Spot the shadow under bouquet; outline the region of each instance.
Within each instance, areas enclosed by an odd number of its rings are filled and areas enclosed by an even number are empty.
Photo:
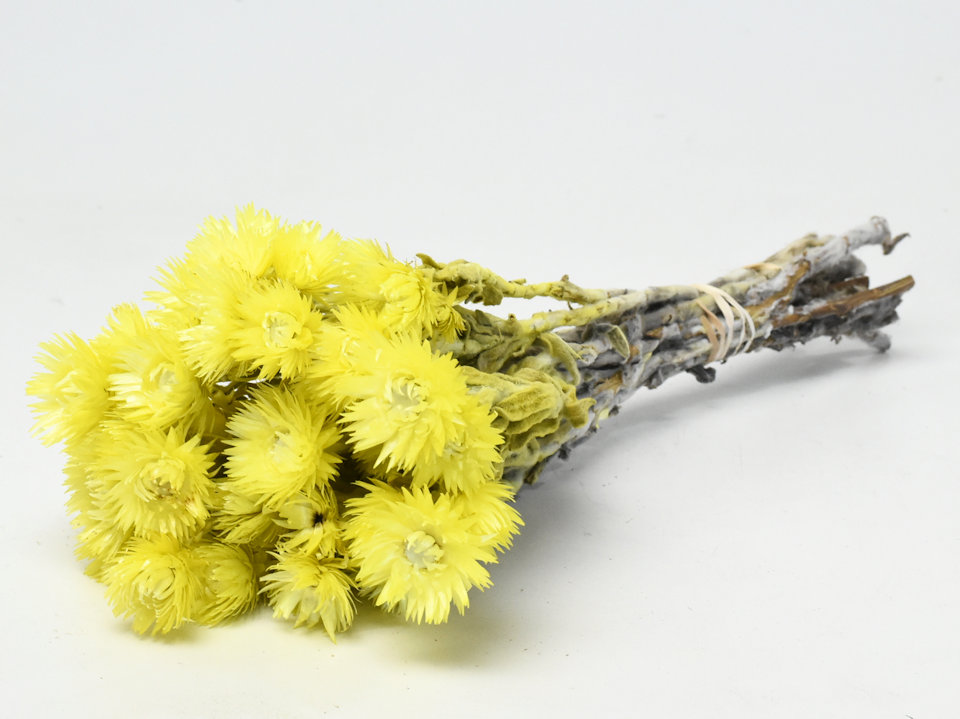
[[[460,260],[444,264],[424,255],[407,264],[373,241],[348,240],[313,223],[289,224],[248,205],[234,219],[208,219],[183,256],[162,267],[147,310],[131,304],[117,306],[100,335],[88,340],[66,333],[41,346],[40,370],[28,384],[40,439],[65,448],[69,510],[78,533],[77,552],[119,616],[132,617],[136,632],[166,633],[188,622],[214,625],[249,611],[265,600],[278,618],[323,629],[332,637],[350,627],[361,597],[414,622],[440,623],[468,607],[471,590],[491,586],[489,570],[523,524],[511,501],[522,484],[535,481],[545,464],[587,438],[639,387],[654,388],[672,375],[687,371],[703,382],[714,380],[714,363],[765,347],[779,349],[820,336],[855,336],[884,352],[890,343],[880,329],[891,322],[911,277],[872,289],[856,249],[874,243],[888,252],[899,242],[880,217],[839,236],[805,236],[759,264],[740,268],[708,284],[656,287],[641,291],[582,289],[566,279],[536,284],[506,280],[483,266]],[[555,298],[562,309],[505,318],[467,306],[536,297]]]

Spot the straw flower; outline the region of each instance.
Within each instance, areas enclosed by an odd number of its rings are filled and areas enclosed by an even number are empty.
[[[297,391],[269,385],[260,385],[251,392],[251,397],[244,407],[233,415],[227,425],[229,436],[225,452],[227,479],[223,486],[228,490],[249,497],[252,501],[274,511],[299,493],[318,486],[325,486],[333,477],[340,459],[336,451],[339,435],[335,425],[328,420],[321,407],[311,402]]]
[[[257,578],[248,552],[242,548],[218,542],[204,542],[195,547],[194,553],[202,568],[201,578],[203,590],[197,598],[192,618],[200,623],[212,626],[249,611],[257,603]]]
[[[109,376],[112,368],[106,339],[102,336],[89,343],[71,332],[40,345],[42,353],[36,358],[45,371],[35,375],[27,384],[27,393],[35,398],[32,407],[36,420],[32,431],[46,444],[52,445],[62,441],[77,440],[97,426],[109,409]]]
[[[453,357],[434,354],[428,343],[402,338],[380,347],[358,348],[355,359],[355,372],[335,378],[330,382],[335,398],[348,404],[341,417],[345,430],[356,450],[362,452],[375,449],[379,452],[377,464],[382,463],[387,470],[413,468],[420,458],[440,458],[449,444],[457,442],[464,432],[465,418],[462,411],[469,397],[466,384]]]
[[[352,591],[354,583],[345,571],[343,561],[320,559],[315,555],[296,552],[280,552],[273,555],[277,561],[270,568],[263,579],[263,588],[274,611],[274,617],[293,622],[295,626],[322,626],[332,641],[335,635],[348,629],[355,617],[355,602]]]
[[[107,596],[117,616],[133,616],[133,627],[136,632],[166,633],[191,620],[194,606],[203,589],[201,581],[202,567],[194,552],[171,537],[159,535],[151,538],[132,538],[115,561],[105,568],[103,580],[107,587]]]
[[[198,436],[189,436],[180,424],[165,430],[155,430],[115,420],[107,425],[97,444],[97,458],[92,465],[101,509],[122,530],[128,530],[140,536],[162,533],[185,541],[205,525],[214,486],[210,476],[214,460]]]
[[[395,489],[382,482],[363,484],[368,491],[365,496],[349,500],[345,533],[350,558],[357,568],[357,581],[362,590],[370,594],[377,605],[398,610],[408,621],[441,623],[447,620],[452,602],[462,614],[469,604],[468,591],[475,586],[482,589],[490,585],[489,573],[482,564],[496,561],[496,554],[474,530],[473,523],[461,504],[442,494],[435,498],[425,489]]]
[[[114,354],[114,370],[109,377],[109,385],[115,409],[127,420],[155,428],[168,426],[184,417],[197,418],[204,416],[206,397],[196,377],[187,364],[175,332],[150,323],[135,305],[122,305],[116,308],[110,321],[111,341],[116,348]]]

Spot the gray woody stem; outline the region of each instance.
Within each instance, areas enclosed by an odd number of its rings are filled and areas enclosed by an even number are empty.
[[[882,352],[891,346],[888,337],[879,330],[897,319],[896,307],[914,283],[910,276],[871,290],[864,263],[853,253],[864,245],[881,245],[886,255],[905,235],[892,237],[885,219],[876,217],[840,236],[807,235],[760,263],[740,268],[707,285],[658,287],[640,291],[611,291],[604,300],[578,310],[541,313],[526,321],[529,329],[540,332],[554,331],[579,354],[577,397],[595,399],[588,424],[573,428],[551,442],[530,465],[505,467],[504,478],[512,482],[533,481],[551,456],[565,457],[568,451],[595,431],[602,420],[617,412],[622,403],[641,387],[655,388],[672,375],[687,371],[703,382],[712,381],[716,372],[709,364],[725,360],[739,352],[752,352],[765,347],[778,350],[822,336],[838,339],[854,335]],[[576,323],[586,312],[590,320]]]

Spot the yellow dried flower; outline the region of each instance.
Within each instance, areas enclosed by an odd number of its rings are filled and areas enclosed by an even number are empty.
[[[339,260],[341,240],[336,232],[328,232],[321,240],[319,224],[306,222],[288,226],[264,211],[249,205],[236,211],[235,225],[226,218],[207,218],[198,236],[189,243],[185,258],[172,260],[161,271],[158,279],[161,289],[146,293],[147,298],[161,306],[162,315],[171,326],[181,329],[193,327],[202,316],[210,319],[209,310],[221,304],[220,299],[230,283],[240,287],[249,282],[279,280],[297,289],[325,308],[329,305],[332,288],[339,283],[342,275],[342,264]]]
[[[99,581],[104,581],[104,572],[116,558],[126,544],[134,536],[130,530],[122,530],[103,513],[99,512],[95,515],[89,515],[79,518],[76,526],[80,529],[74,554],[81,560],[89,560],[84,570],[86,574]]]
[[[91,466],[97,481],[96,491],[101,509],[122,530],[129,530],[141,536],[163,533],[184,541],[202,528],[207,519],[214,486],[210,476],[214,460],[198,436],[189,436],[180,424],[164,430],[156,430],[119,421],[110,421],[96,443],[97,458]]]
[[[245,495],[230,491],[221,484],[219,488],[220,505],[213,515],[212,528],[222,541],[232,544],[245,545],[255,549],[266,549],[271,547],[277,542],[283,531],[277,522],[279,516],[277,512],[265,509],[262,504]]]
[[[282,227],[273,239],[273,266],[277,277],[309,296],[316,303],[325,307],[330,303],[334,285],[341,281],[342,269],[339,260],[342,241],[338,233],[330,231],[320,240],[321,226],[315,223],[302,222],[296,225]]]
[[[452,602],[462,614],[469,604],[468,591],[474,587],[485,588],[491,584],[489,574],[482,564],[496,561],[496,554],[486,541],[475,532],[475,523],[463,504],[444,494],[434,497],[424,489],[396,489],[380,482],[363,484],[369,490],[365,496],[348,500],[345,529],[349,555],[357,570],[356,580],[361,589],[373,596],[377,605],[399,610],[407,620],[439,624],[447,620]]]
[[[184,418],[202,425],[208,416],[205,411],[206,396],[182,353],[178,337],[174,331],[151,324],[135,305],[121,305],[115,309],[110,321],[111,341],[114,346],[114,369],[109,378],[114,408],[127,420],[156,428],[168,426]]]
[[[314,554],[320,557],[330,557],[344,553],[345,549],[342,539],[339,512],[336,499],[331,491],[314,490],[308,493],[303,493],[283,505],[279,510],[275,523],[286,530],[281,541],[283,548],[289,550],[296,550],[305,554]]]
[[[261,379],[273,378],[279,374],[286,379],[295,379],[304,373],[310,358],[310,351],[322,322],[321,314],[313,310],[313,301],[291,285],[275,280],[250,285],[238,298],[235,318],[231,318],[232,329],[228,339],[232,358],[239,363],[244,363]]]
[[[171,537],[159,535],[151,538],[136,537],[131,539],[120,554],[103,572],[103,580],[107,586],[107,597],[116,616],[133,617],[133,629],[139,633],[144,633],[152,628],[152,633],[166,633],[192,619],[192,611],[203,589],[201,581],[202,567],[194,553]]]
[[[235,270],[225,267],[218,267],[205,271],[198,268],[196,272],[205,279],[206,284],[192,295],[190,301],[182,303],[177,316],[171,318],[161,312],[167,323],[181,328],[178,333],[186,358],[202,382],[212,383],[227,379],[239,380],[244,379],[248,368],[238,362],[234,355],[236,344],[234,336],[241,324],[237,314],[237,307],[241,299],[259,281]]]
[[[307,377],[318,384],[316,388],[324,395],[335,389],[337,378],[347,374],[360,374],[364,372],[365,357],[390,348],[391,341],[402,337],[408,340],[421,340],[419,333],[399,331],[374,310],[356,305],[343,305],[332,311],[332,321],[323,324],[315,351],[313,362],[307,371]],[[325,381],[330,386],[322,386]]]
[[[105,416],[109,408],[108,378],[111,371],[111,359],[106,339],[103,335],[88,343],[75,334],[69,333],[40,345],[42,352],[36,359],[47,371],[36,374],[27,384],[27,393],[35,398],[32,407],[36,420],[33,431],[45,444],[52,445],[58,442],[76,440],[92,430]]]
[[[200,268],[223,267],[233,269],[254,277],[264,276],[270,269],[274,260],[273,242],[283,226],[281,221],[264,210],[255,208],[252,203],[236,210],[234,224],[229,219],[209,217],[205,221],[201,231],[187,246],[187,260]],[[192,278],[185,283],[192,286],[197,281]]]
[[[230,291],[254,280],[273,275],[274,241],[281,228],[280,222],[265,212],[249,205],[236,211],[236,227],[226,218],[208,218],[204,223],[199,234],[189,243],[185,257],[171,260],[165,268],[161,268],[158,283],[162,289],[146,292],[146,298],[160,306],[159,314],[165,325],[179,330],[195,327],[204,317],[209,328],[216,328],[220,324],[216,320],[219,312],[230,309],[229,297]],[[197,343],[202,338],[193,338]]]
[[[428,486],[437,484],[451,494],[463,492],[470,493],[487,484],[498,475],[501,458],[497,448],[504,442],[501,434],[493,425],[495,415],[489,406],[484,405],[472,395],[462,399],[459,409],[460,423],[455,434],[447,439],[441,453],[423,452],[410,470],[412,486]]]
[[[518,512],[512,504],[516,491],[504,482],[495,480],[485,482],[472,489],[470,493],[457,496],[453,500],[459,504],[462,515],[471,522],[471,530],[478,535],[485,546],[489,546],[501,552],[510,547],[514,535],[518,534],[523,522]]]
[[[268,571],[262,581],[275,617],[294,621],[295,626],[322,626],[333,641],[337,633],[344,631],[352,624],[355,614],[355,603],[352,592],[354,583],[344,570],[344,562],[337,560],[321,560],[314,555],[297,552],[279,552],[274,555],[277,561]]]
[[[326,485],[333,477],[340,459],[335,449],[340,437],[336,427],[319,406],[309,401],[297,390],[261,384],[251,392],[251,399],[230,418],[227,427],[229,432],[226,467],[228,478],[224,484],[228,490],[244,496],[268,509],[277,509],[301,492]]]
[[[303,373],[312,357],[310,353],[322,325],[322,315],[315,309],[312,299],[291,285],[277,279],[254,279],[223,270],[209,273],[212,286],[217,288],[217,294],[204,303],[193,324],[179,331],[184,351],[192,366],[204,381],[215,382],[225,379],[239,380],[253,374],[260,379],[269,379],[281,375],[286,379],[295,379]]]
[[[257,604],[257,579],[249,554],[245,549],[217,542],[205,542],[195,546],[194,553],[202,567],[202,581],[203,589],[194,608],[193,619],[200,623],[212,626],[249,611]]]
[[[396,260],[388,249],[369,239],[342,243],[341,257],[345,272],[336,297],[339,304],[358,304],[377,311],[386,322],[402,331],[414,331],[428,338],[437,332],[452,340],[465,326],[461,317],[452,309],[458,301],[456,294],[448,292],[434,283],[432,273]]]
[[[463,434],[465,423],[462,411],[469,397],[465,381],[459,372],[457,363],[452,357],[433,354],[428,343],[400,338],[381,347],[357,348],[355,372],[331,378],[329,385],[334,396],[347,404],[341,420],[352,444],[361,452],[373,449],[379,451],[377,464],[383,463],[386,469],[408,470],[425,458],[441,458],[449,444],[457,441]]]
[[[132,529],[122,529],[113,517],[102,509],[101,484],[92,468],[97,457],[96,448],[102,430],[96,429],[77,442],[71,444],[69,448],[70,457],[65,468],[65,484],[69,493],[67,504],[68,511],[72,516],[71,524],[78,532],[75,554],[80,559],[89,561],[85,569],[87,574],[99,579],[105,566],[111,562],[132,534]]]

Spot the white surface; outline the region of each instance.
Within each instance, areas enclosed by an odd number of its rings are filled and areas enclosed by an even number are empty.
[[[956,3],[705,3],[368,5],[352,3],[41,3],[5,1],[0,9],[0,216],[4,313],[0,636],[0,689],[5,715],[249,717],[363,716],[952,717],[960,715],[960,474],[956,465],[958,413],[956,294],[960,165],[960,12]],[[890,354],[882,357],[851,341],[733,359],[707,387],[685,376],[640,396],[566,463],[558,463],[518,502],[528,526],[466,615],[440,627],[411,627],[367,609],[335,646],[319,633],[293,631],[262,612],[247,621],[158,641],[139,638],[111,615],[100,588],[80,572],[62,505],[61,455],[30,438],[23,391],[37,343],[62,330],[95,333],[113,303],[138,299],[156,265],[179,252],[203,218],[251,200],[289,219],[316,218],[352,236],[376,236],[405,258],[423,250],[440,259],[467,256],[510,275],[549,280],[567,272],[583,285],[612,286],[708,281],[724,270],[758,260],[806,231],[839,232],[878,213],[914,236],[887,259],[875,250],[864,255],[877,282],[913,272],[919,284],[905,299]]]

